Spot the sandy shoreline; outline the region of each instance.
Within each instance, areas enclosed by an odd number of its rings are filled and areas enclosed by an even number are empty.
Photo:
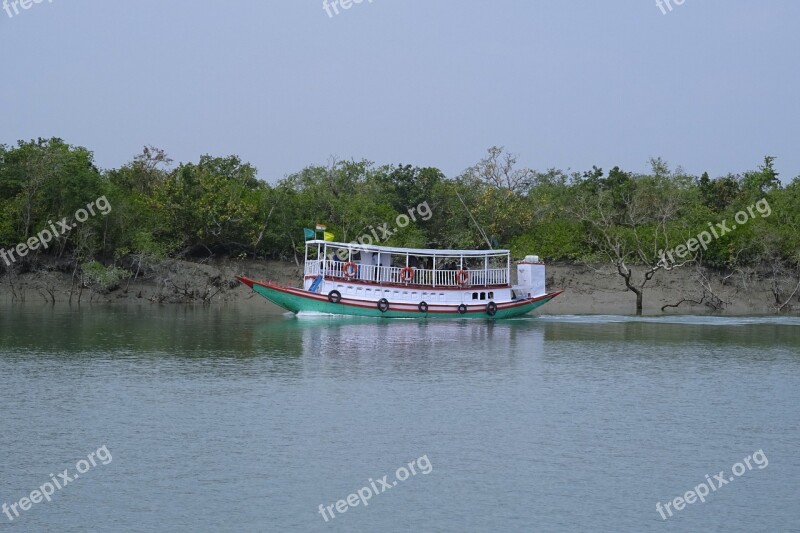
[[[53,266],[39,266],[35,271],[12,275],[7,273],[0,278],[0,303],[60,303],[101,304],[118,303],[219,305],[223,304],[252,305],[255,311],[276,313],[279,309],[234,280],[239,273],[255,279],[273,280],[280,283],[300,284],[302,270],[293,263],[272,261],[226,260],[201,263],[170,260],[146,272],[143,277],[131,282],[122,281],[119,286],[107,291],[85,284],[83,288],[71,283],[71,272]],[[775,292],[776,287],[781,303],[787,302],[799,280],[786,276],[773,278],[772,273],[742,272],[731,274],[693,268],[659,272],[644,290],[644,315],[675,314],[768,315],[779,313]],[[610,265],[572,265],[556,264],[547,266],[547,290],[564,289],[564,293],[538,310],[536,314],[616,314],[629,315],[635,313],[635,295],[624,287],[623,280]],[[800,309],[800,299],[796,293],[780,312],[787,314],[797,314]]]

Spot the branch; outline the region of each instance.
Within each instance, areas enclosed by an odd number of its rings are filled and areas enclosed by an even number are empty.
[[[790,302],[800,288],[800,279],[799,277],[798,283],[795,288],[791,295],[789,297],[785,302],[776,308],[776,312],[781,312],[786,305]]]
[[[700,305],[703,304],[706,295],[704,291],[702,298],[699,301],[683,298],[675,304],[667,304],[661,307],[662,313],[667,308],[676,308],[680,306],[683,302],[688,302]]]

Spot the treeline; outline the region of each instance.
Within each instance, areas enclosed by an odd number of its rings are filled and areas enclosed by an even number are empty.
[[[162,149],[148,147],[121,168],[102,170],[94,164],[92,151],[53,138],[0,146],[0,248],[12,249],[64,217],[72,221],[75,212],[103,195],[113,210],[106,216],[94,215],[25,256],[22,263],[48,257],[129,267],[164,258],[202,258],[212,256],[293,259],[302,254],[303,229],[323,222],[338,240],[349,241],[394,220],[411,207],[427,202],[433,214],[428,221],[418,220],[393,234],[386,244],[415,247],[464,248],[510,247],[517,257],[533,253],[551,261],[609,261],[617,266],[642,265],[657,270],[662,251],[672,249],[725,220],[730,228],[738,212],[751,210],[749,220],[688,254],[684,260],[730,270],[745,265],[779,264],[796,268],[800,260],[800,177],[783,186],[769,156],[754,171],[717,177],[688,175],[656,158],[647,174],[631,173],[615,167],[607,172],[595,167],[585,172],[541,171],[520,167],[513,155],[492,147],[483,159],[457,177],[446,177],[439,169],[402,165],[378,165],[365,161],[333,161],[327,165],[307,167],[272,185],[258,178],[256,168],[236,157],[202,156],[198,162],[174,164]],[[761,200],[768,203],[769,214],[751,208]]]

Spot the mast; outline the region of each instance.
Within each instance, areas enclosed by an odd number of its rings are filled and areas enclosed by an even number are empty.
[[[456,194],[459,199],[467,212],[470,218],[477,228],[478,230],[485,240],[491,251],[493,249],[492,245],[482,228],[476,221],[472,215],[470,211],[464,202],[457,190],[456,189]]]

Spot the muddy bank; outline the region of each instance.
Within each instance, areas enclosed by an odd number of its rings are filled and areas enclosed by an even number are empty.
[[[99,304],[132,302],[157,304],[195,304],[206,305],[239,304],[253,305],[255,310],[275,311],[274,306],[235,280],[235,275],[300,285],[303,270],[291,262],[220,259],[200,262],[169,260],[141,268],[134,264],[126,265],[116,271],[104,271],[102,275],[77,272],[70,262],[28,264],[14,272],[5,271],[0,279],[0,302],[23,302]],[[754,314],[797,313],[800,309],[798,279],[792,275],[761,271],[719,272],[695,267],[658,273],[644,290],[644,312],[651,315],[712,313],[733,315]],[[633,314],[635,310],[635,294],[625,289],[622,278],[608,265],[589,266],[556,264],[548,266],[548,290],[565,289],[564,293],[538,311],[543,314]]]
[[[299,284],[302,278],[302,269],[289,262],[220,259],[197,262],[178,260],[167,260],[143,265],[133,262],[103,269],[99,272],[88,267],[75,270],[72,260],[28,263],[12,271],[6,271],[0,278],[0,302],[99,303],[131,302],[159,304],[221,304],[252,300],[252,292],[237,281],[234,276],[243,274],[256,279],[273,280],[280,283]]]
[[[785,313],[797,314],[800,309],[798,278],[793,275],[754,270],[727,272],[692,267],[667,271],[660,271],[644,288],[644,314],[652,315],[667,314],[698,314],[711,313],[725,315],[757,315]],[[559,288],[566,289],[563,294],[542,308],[542,314],[635,314],[635,295],[625,288],[624,281],[611,265],[548,265],[547,282],[548,289]],[[636,278],[639,273],[634,269]]]

